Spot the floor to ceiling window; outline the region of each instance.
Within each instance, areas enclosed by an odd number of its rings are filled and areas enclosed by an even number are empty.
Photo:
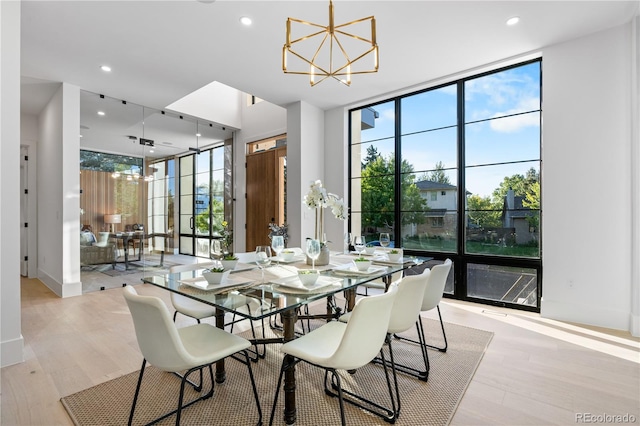
[[[448,84],[398,97],[351,111],[350,190],[351,233],[363,235],[375,244],[380,232],[390,232],[396,247],[403,247],[407,252],[432,257],[436,263],[450,257],[455,263],[445,291],[453,297],[538,311],[541,294],[540,188],[541,150],[541,60],[529,62],[452,82]]]

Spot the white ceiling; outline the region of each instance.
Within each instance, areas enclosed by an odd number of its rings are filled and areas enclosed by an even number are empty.
[[[334,1],[336,24],[375,15],[380,56],[379,73],[354,76],[351,88],[331,79],[311,88],[306,76],[284,74],[280,66],[287,17],[293,17],[321,24],[328,24],[328,1],[246,1],[220,0],[206,3],[193,0],[173,1],[22,1],[21,41],[22,112],[36,114],[57,88],[49,82],[68,82],[88,91],[160,110],[213,81],[217,81],[281,106],[301,100],[323,109],[365,102],[380,96],[529,52],[628,22],[638,9],[638,1]],[[509,27],[504,22],[516,14],[522,19],[517,26]],[[240,16],[249,16],[254,24],[248,28],[239,23]],[[114,70],[108,75],[99,69],[105,63]]]

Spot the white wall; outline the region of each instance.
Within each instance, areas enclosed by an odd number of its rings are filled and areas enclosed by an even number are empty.
[[[631,259],[631,198],[639,195],[631,193],[631,131],[631,74],[631,26],[625,25],[586,37],[546,48],[543,53],[543,95],[542,216],[543,288],[542,316],[551,318],[626,330],[630,325],[631,265],[639,259]]]
[[[249,106],[243,100],[242,105],[242,130],[235,132],[234,139],[234,196],[235,200],[234,209],[234,240],[235,252],[245,252],[246,232],[245,228],[246,218],[246,177],[245,160],[247,143],[287,133],[287,114],[286,109],[265,101]]]
[[[20,40],[20,2],[0,1],[0,91],[2,95],[0,101],[0,197],[2,201],[0,208],[0,366],[12,365],[23,361],[23,338],[21,333],[20,282],[20,248],[15,246],[20,240],[20,196],[19,192],[20,160]]]
[[[296,247],[303,247],[306,238],[315,236],[315,212],[303,205],[302,200],[308,191],[310,183],[319,179],[326,183],[324,171],[325,157],[325,127],[324,112],[314,106],[304,102],[298,102],[287,106],[287,220],[289,224],[289,246]]]
[[[631,191],[632,203],[632,241],[631,256],[632,262],[631,283],[632,287],[630,329],[634,336],[640,336],[640,210],[640,95],[640,15],[636,15],[632,23],[631,42],[631,96],[631,153],[630,157],[632,173]]]
[[[324,167],[325,185],[329,192],[336,194],[345,201],[345,206],[348,207],[348,187],[349,183],[348,174],[348,113],[343,107],[325,111],[325,122],[324,127],[325,139],[324,144],[325,154]],[[336,219],[330,212],[325,213],[325,228],[328,240],[333,242],[329,246],[331,251],[343,251],[344,245],[344,236],[348,228],[347,222]]]
[[[29,158],[28,163],[28,181],[29,191],[28,195],[27,210],[24,214],[29,225],[28,229],[27,246],[28,265],[27,276],[30,278],[37,278],[37,237],[38,233],[37,212],[37,169],[37,150],[38,128],[38,120],[36,116],[22,114],[20,122],[20,143],[27,148]]]
[[[53,291],[62,298],[82,294],[80,278],[79,249],[80,222],[79,217],[79,117],[80,107],[78,87],[63,83],[39,116],[38,125],[38,202],[38,206],[47,206],[38,210],[38,277]]]

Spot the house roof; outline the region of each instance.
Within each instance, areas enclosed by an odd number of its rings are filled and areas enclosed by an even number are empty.
[[[426,180],[416,182],[416,186],[421,190],[457,190],[457,187],[449,184],[432,181]]]

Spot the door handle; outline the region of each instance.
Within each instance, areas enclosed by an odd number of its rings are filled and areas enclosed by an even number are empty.
[[[190,229],[193,230],[194,228],[194,220],[193,216],[191,217],[190,218]]]

